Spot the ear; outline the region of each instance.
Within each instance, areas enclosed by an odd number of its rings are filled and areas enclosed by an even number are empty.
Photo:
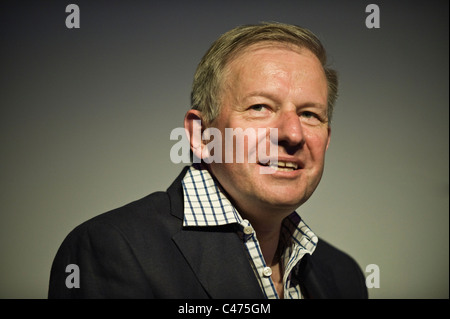
[[[203,139],[202,141],[203,124],[202,119],[202,115],[200,111],[191,109],[186,113],[184,120],[184,127],[190,144],[190,148],[192,152],[198,159],[202,159],[202,151],[205,146]]]

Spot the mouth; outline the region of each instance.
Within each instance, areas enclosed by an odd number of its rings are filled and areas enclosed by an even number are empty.
[[[286,172],[295,171],[299,169],[300,169],[299,164],[295,162],[285,161],[278,161],[274,163],[270,162],[268,163],[257,163],[260,165],[274,169],[277,171],[288,171]]]

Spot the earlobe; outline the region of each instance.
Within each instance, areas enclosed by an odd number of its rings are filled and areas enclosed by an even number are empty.
[[[186,114],[184,120],[184,125],[187,137],[189,141],[191,150],[196,157],[200,159],[202,158],[202,151],[203,147],[202,134],[203,129],[202,126],[202,117],[200,111],[191,109]]]

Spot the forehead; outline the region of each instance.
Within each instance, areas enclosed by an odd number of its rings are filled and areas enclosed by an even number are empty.
[[[287,44],[262,43],[249,46],[234,56],[232,60],[226,65],[224,81],[225,87],[232,90],[233,94],[244,93],[245,91],[268,88],[280,90],[293,89],[302,90],[306,92],[317,94],[326,99],[327,93],[327,83],[325,74],[322,66],[318,58],[310,50]]]

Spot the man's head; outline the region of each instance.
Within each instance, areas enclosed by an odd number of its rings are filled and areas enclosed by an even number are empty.
[[[307,49],[313,53],[319,60],[323,68],[327,78],[328,88],[328,106],[327,113],[330,124],[337,95],[338,84],[337,75],[334,70],[327,67],[327,61],[326,52],[319,39],[310,30],[293,25],[277,23],[263,23],[256,25],[246,25],[237,27],[225,33],[215,41],[203,57],[198,66],[194,78],[191,95],[191,108],[201,111],[203,115],[203,120],[207,125],[219,114],[221,106],[221,100],[225,69],[226,65],[230,61],[244,49],[253,44],[267,42],[277,43],[295,47]]]
[[[201,119],[203,128],[213,127],[221,132],[221,136],[226,136],[226,129],[263,129],[276,128],[278,133],[276,142],[269,136],[265,141],[267,150],[270,144],[276,143],[278,151],[278,168],[271,174],[260,174],[264,163],[258,159],[254,162],[249,161],[247,152],[243,163],[221,161],[208,164],[208,168],[218,181],[238,209],[245,215],[252,215],[256,211],[268,217],[272,214],[276,216],[281,212],[288,213],[306,201],[317,187],[323,172],[325,153],[329,143],[330,133],[329,123],[337,93],[337,79],[335,71],[325,68],[326,58],[325,52],[319,41],[311,32],[295,26],[280,24],[262,24],[260,25],[239,27],[230,31],[219,38],[202,59],[195,76],[192,94],[192,108],[186,115],[185,126],[189,132],[193,132],[192,120]],[[249,150],[256,147],[248,139],[243,139],[245,149]],[[193,147],[194,154],[201,158],[201,152]],[[206,141],[202,141],[201,148],[205,148]],[[225,144],[222,148],[224,156],[226,152]]]

